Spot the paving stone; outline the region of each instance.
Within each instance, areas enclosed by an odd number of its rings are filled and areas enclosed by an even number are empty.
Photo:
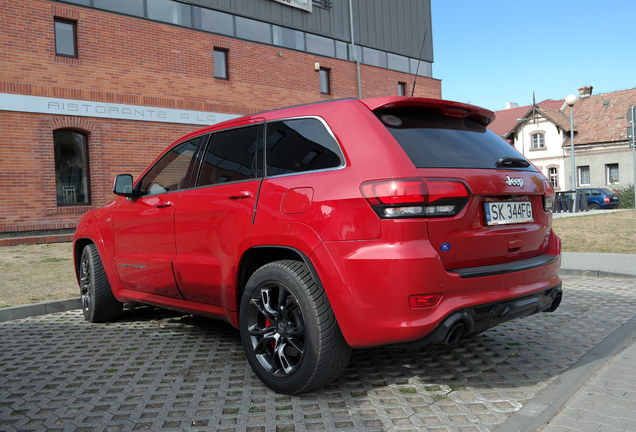
[[[564,277],[564,300],[559,310],[551,314],[541,314],[503,324],[455,347],[436,346],[419,348],[385,347],[355,351],[344,376],[337,382],[315,392],[298,396],[279,395],[266,388],[254,375],[245,360],[238,332],[225,323],[148,307],[126,307],[123,317],[114,323],[87,324],[78,310],[0,323],[0,431],[45,430],[75,431],[82,430],[117,431],[149,430],[286,431],[334,430],[395,431],[489,431],[500,425],[600,341],[635,315],[636,293],[630,280]],[[613,395],[620,395],[627,401],[636,401],[636,393],[617,384],[605,389]],[[633,431],[635,422],[629,419],[614,425]],[[629,362],[622,366],[628,373],[633,366]]]

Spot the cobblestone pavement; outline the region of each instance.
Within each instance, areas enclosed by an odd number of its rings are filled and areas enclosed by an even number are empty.
[[[506,323],[454,348],[439,346],[414,349],[387,347],[356,351],[342,379],[317,392],[296,396],[279,395],[268,389],[255,377],[244,358],[238,331],[221,322],[144,307],[127,309],[121,321],[105,324],[86,324],[80,310],[0,323],[0,431],[29,430],[104,431],[156,430],[281,431],[329,430],[426,431],[489,431],[501,424],[601,340],[636,314],[636,293],[632,280],[568,277],[564,279],[564,300],[558,311]]]

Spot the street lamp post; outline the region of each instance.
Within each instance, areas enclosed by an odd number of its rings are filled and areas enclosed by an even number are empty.
[[[573,213],[577,211],[577,204],[576,181],[576,170],[574,150],[574,133],[573,106],[577,100],[576,96],[570,93],[565,99],[566,104],[570,107],[570,146],[572,165],[571,182],[574,193]]]

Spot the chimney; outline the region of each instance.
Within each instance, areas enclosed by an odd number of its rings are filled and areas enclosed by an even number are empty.
[[[505,103],[505,108],[506,110],[516,108],[518,108],[518,103],[512,102],[509,102]]]
[[[591,96],[592,94],[592,92],[593,86],[585,86],[578,89],[580,97],[581,98],[587,98]]]

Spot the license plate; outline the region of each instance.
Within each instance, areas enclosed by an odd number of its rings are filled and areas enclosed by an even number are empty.
[[[487,202],[484,204],[487,225],[499,225],[525,223],[533,221],[533,215],[531,201],[524,201]]]

